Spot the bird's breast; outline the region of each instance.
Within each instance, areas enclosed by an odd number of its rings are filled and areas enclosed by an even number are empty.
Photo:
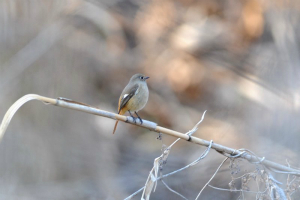
[[[140,86],[133,97],[128,101],[127,106],[128,110],[133,111],[138,111],[142,109],[146,104],[148,100],[149,94],[148,88],[146,84],[141,84]]]

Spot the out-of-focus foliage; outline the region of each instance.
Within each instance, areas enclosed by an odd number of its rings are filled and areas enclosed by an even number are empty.
[[[208,110],[205,118],[195,136],[210,140],[235,148],[247,148],[271,160],[284,164],[287,159],[292,166],[299,167],[300,113],[300,56],[299,52],[300,36],[300,3],[296,0],[289,1],[235,0],[179,0],[175,1],[165,0],[119,0],[0,0],[0,116],[4,115],[9,106],[21,96],[31,93],[52,97],[64,97],[87,103],[109,111],[116,111],[119,94],[133,73],[143,73],[151,77],[148,81],[150,97],[147,105],[139,115],[166,127],[183,132],[190,130],[199,120],[204,110]],[[175,139],[164,135],[162,142],[156,139],[157,135],[143,129],[120,123],[115,135],[111,135],[115,121],[33,102],[18,111],[0,145],[0,199],[123,199],[144,185],[155,158],[161,154],[162,143],[168,145]],[[212,152],[195,167],[165,180],[169,186],[191,199],[195,197],[222,160],[222,156]],[[177,169],[196,159],[204,148],[183,141],[174,146],[162,173]],[[240,194],[217,191],[208,187],[201,196],[205,199],[236,199]],[[212,182],[214,186],[229,188],[230,169],[225,167]],[[151,195],[152,199],[179,199],[159,182],[156,191]]]

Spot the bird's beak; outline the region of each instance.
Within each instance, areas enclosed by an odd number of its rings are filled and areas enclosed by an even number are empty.
[[[149,79],[151,77],[144,77],[144,79]]]

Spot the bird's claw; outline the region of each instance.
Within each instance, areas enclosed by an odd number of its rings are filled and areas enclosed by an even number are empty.
[[[143,120],[139,117],[138,118],[140,121],[142,126],[143,123]]]
[[[136,118],[132,116],[131,116],[133,120],[133,121],[136,125]]]
[[[142,126],[143,122],[143,120],[139,117],[135,117],[131,116],[133,120],[133,123],[137,124],[137,120],[138,118]]]

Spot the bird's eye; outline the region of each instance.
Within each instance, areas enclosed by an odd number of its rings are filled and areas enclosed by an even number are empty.
[[[140,76],[140,79],[143,80],[145,78],[142,76]]]

